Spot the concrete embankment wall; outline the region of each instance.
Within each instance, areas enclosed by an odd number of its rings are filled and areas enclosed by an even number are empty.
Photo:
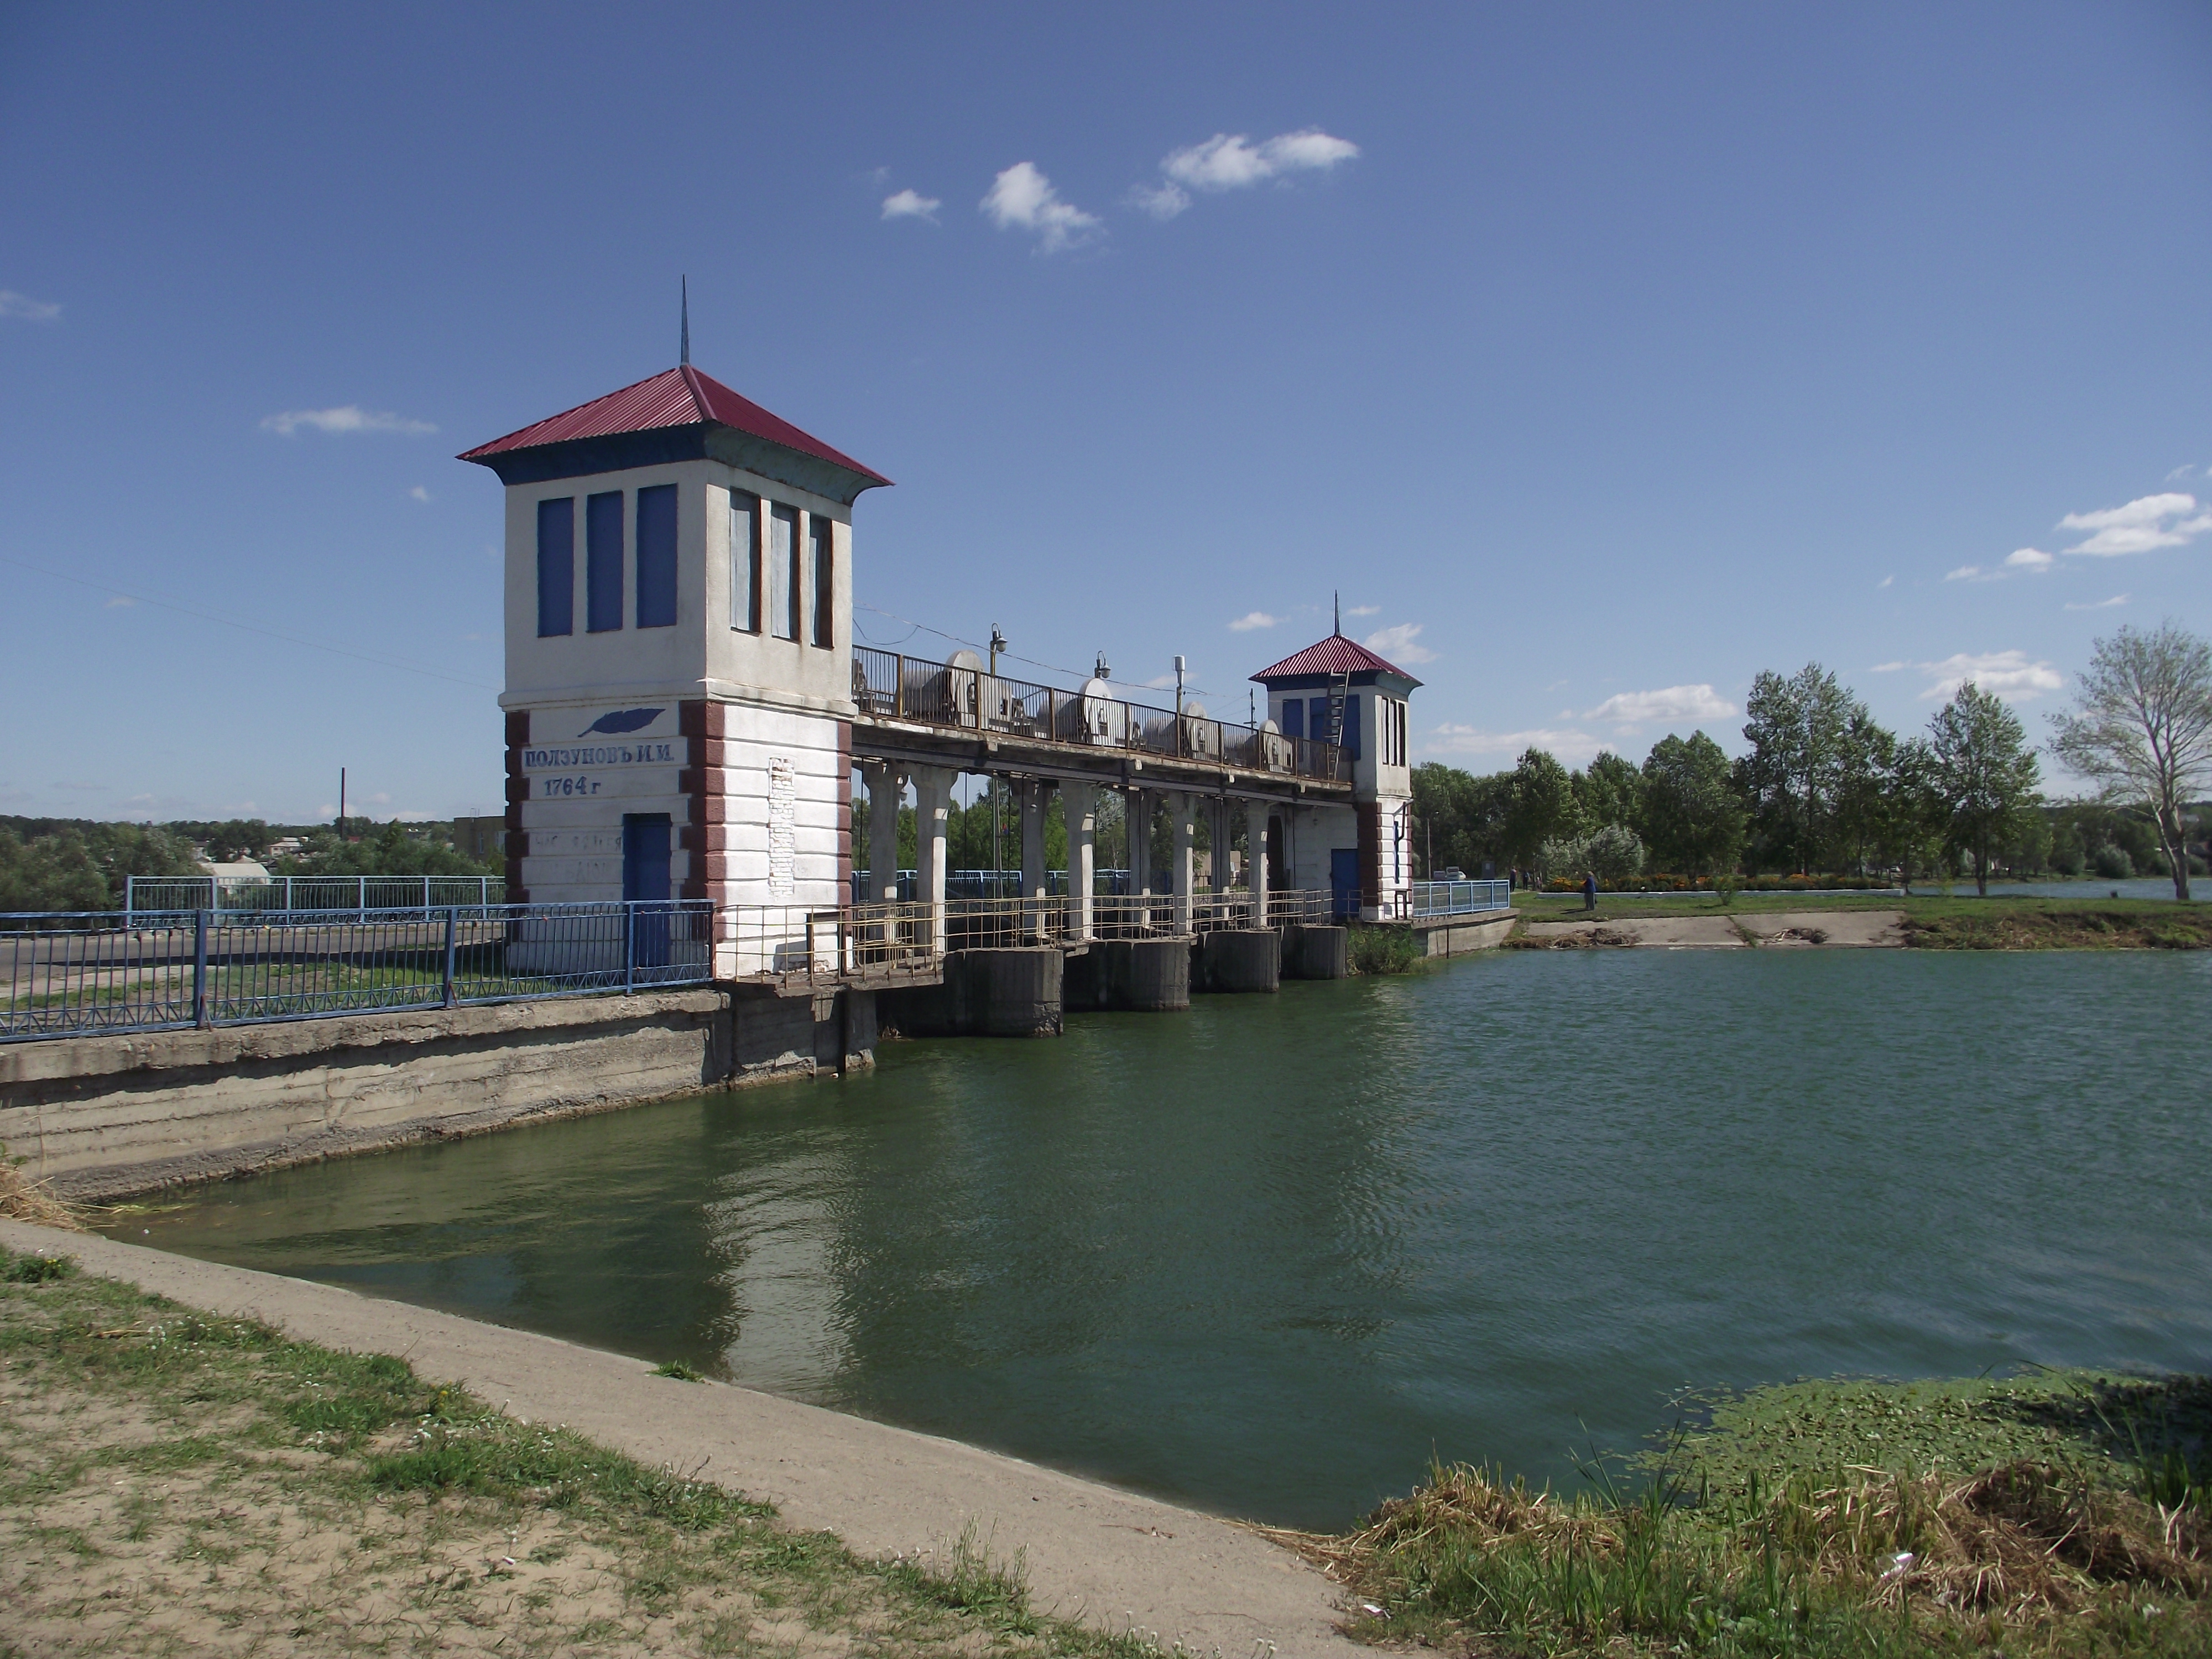
[[[617,1108],[650,1099],[871,1065],[876,1037],[872,994],[844,992],[820,998],[732,997],[718,988],[324,1018],[278,1024],[15,1043],[0,1048],[0,1144],[61,1196],[96,1202],[210,1178]]]

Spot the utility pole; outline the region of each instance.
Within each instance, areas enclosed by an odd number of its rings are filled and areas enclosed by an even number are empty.
[[[346,768],[341,767],[341,785],[337,829],[339,842],[343,844],[346,812]]]
[[[999,781],[996,773],[992,773],[989,779],[993,804],[993,857],[992,897],[1001,896],[1000,880],[1004,865],[1002,851]],[[994,698],[1000,696],[996,682],[998,661],[1000,655],[1008,647],[998,624],[994,623],[989,643],[992,694]]]

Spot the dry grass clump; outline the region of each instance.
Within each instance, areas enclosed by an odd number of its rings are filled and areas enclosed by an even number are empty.
[[[0,1217],[71,1231],[87,1231],[71,1208],[52,1195],[45,1182],[27,1182],[19,1165],[0,1158]]]
[[[1746,1529],[1747,1535],[1805,1565],[1814,1577],[1840,1586],[1868,1589],[1876,1604],[1895,1607],[1920,1594],[1938,1607],[2026,1616],[2075,1613],[2095,1602],[2104,1587],[2148,1583],[2195,1600],[2212,1588],[2203,1518],[2191,1504],[2167,1510],[2078,1471],[2022,1461],[1989,1469],[1964,1482],[1860,1469],[1858,1481],[1820,1491],[1785,1490]]]
[[[1795,1477],[1761,1492],[1701,1495],[1664,1479],[1632,1498],[1611,1489],[1568,1498],[1464,1465],[1436,1468],[1421,1489],[1382,1505],[1358,1530],[1339,1537],[1271,1533],[1355,1590],[1369,1613],[1353,1630],[1459,1645],[1467,1636],[1504,1637],[1553,1654],[1680,1651],[1878,1655],[2025,1640],[2050,1653],[2097,1650],[2120,1626],[2163,1620],[2163,1639],[2207,1632],[2203,1601],[2212,1589],[2212,1540],[2194,1497],[2171,1507],[2136,1496],[2089,1469],[2018,1460],[1963,1478],[1851,1467],[1829,1482]]]

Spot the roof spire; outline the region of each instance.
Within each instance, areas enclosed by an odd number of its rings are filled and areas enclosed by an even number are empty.
[[[690,354],[688,319],[688,276],[680,277],[682,299],[682,313],[679,365],[687,366],[690,363]]]
[[[1333,635],[1341,635],[1340,594],[1333,591]]]

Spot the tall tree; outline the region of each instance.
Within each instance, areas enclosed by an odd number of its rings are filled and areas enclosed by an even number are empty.
[[[1951,820],[1934,751],[1926,739],[1915,738],[1892,743],[1880,758],[1875,787],[1867,810],[1869,848],[1875,856],[1898,867],[1903,885],[1909,895],[1915,872],[1933,870],[1945,844]]]
[[[2190,897],[2185,802],[2212,784],[2212,646],[2168,622],[2148,635],[2124,626],[2112,640],[2097,641],[2089,668],[2079,679],[2075,711],[2057,716],[2054,750],[2067,767],[2098,785],[2105,798],[2132,807],[2151,817],[2172,874],[2179,900]]]
[[[1973,857],[1978,891],[1985,897],[1992,849],[2017,834],[2021,819],[2036,806],[2039,766],[2020,720],[1997,696],[1983,692],[1969,680],[1930,723],[1930,742],[1939,787],[1949,811],[1949,842]]]
[[[1535,863],[1544,843],[1575,836],[1582,828],[1569,772],[1550,752],[1532,747],[1523,752],[1513,773],[1506,827],[1510,854],[1517,864]]]
[[[1762,842],[1771,856],[1808,870],[1828,854],[1835,806],[1853,758],[1850,738],[1855,721],[1866,719],[1865,705],[1816,662],[1787,679],[1770,671],[1759,674],[1747,701],[1747,720],[1742,732],[1750,747],[1739,772],[1753,803]]]
[[[1642,776],[1634,763],[1611,751],[1600,751],[1586,770],[1571,775],[1574,792],[1583,825],[1590,831],[1610,826],[1632,827],[1636,820]]]
[[[1642,769],[1641,809],[1637,828],[1660,867],[1699,878],[1732,869],[1744,848],[1747,814],[1727,757],[1706,734],[1698,730],[1687,740],[1671,734],[1655,745]]]

